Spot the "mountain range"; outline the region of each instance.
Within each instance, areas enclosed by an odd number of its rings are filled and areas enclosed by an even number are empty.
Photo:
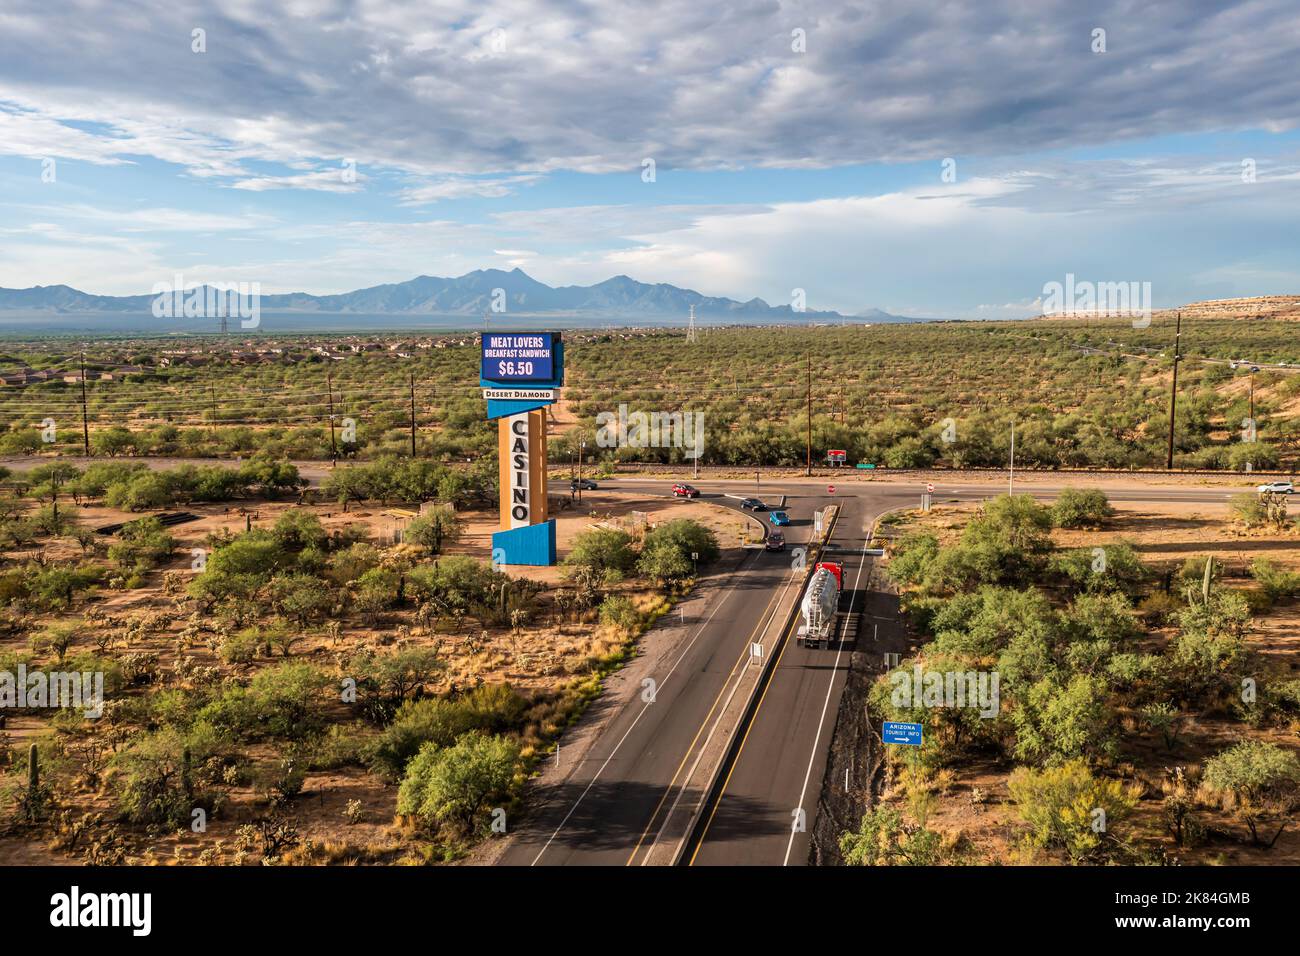
[[[685,318],[693,305],[699,320],[713,323],[735,321],[829,321],[848,318],[835,311],[810,310],[795,312],[790,305],[772,306],[759,297],[744,301],[710,296],[664,283],[646,284],[621,274],[591,286],[548,286],[516,268],[508,272],[496,269],[476,270],[458,277],[420,276],[404,282],[380,285],[336,295],[293,293],[260,296],[261,311],[331,314],[477,316],[493,311],[494,297],[502,297],[507,315],[563,315],[598,318]],[[0,288],[0,311],[65,314],[150,312],[155,295],[111,296],[89,294],[62,284],[21,289]],[[859,316],[873,321],[908,321],[873,308]]]

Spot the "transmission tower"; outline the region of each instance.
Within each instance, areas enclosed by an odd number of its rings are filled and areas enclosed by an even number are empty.
[[[696,343],[695,307],[692,304],[690,308],[686,341],[689,343]]]

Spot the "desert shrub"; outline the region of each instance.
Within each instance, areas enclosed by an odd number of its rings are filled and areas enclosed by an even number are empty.
[[[683,581],[694,573],[697,566],[715,560],[721,554],[716,538],[711,530],[689,519],[677,519],[654,528],[646,534],[637,564],[638,572],[660,583]],[[692,560],[692,554],[698,555],[698,560]]]
[[[120,531],[117,542],[109,546],[108,555],[122,570],[143,573],[157,566],[167,559],[175,548],[175,540],[156,517],[150,516],[127,523]]]
[[[334,606],[335,598],[327,582],[314,575],[299,573],[278,575],[269,582],[267,593],[271,605],[277,612],[294,621],[302,628],[325,617]]]
[[[392,779],[400,778],[407,764],[427,742],[441,748],[451,746],[460,736],[474,730],[496,733],[515,727],[528,702],[505,684],[483,685],[457,699],[427,699],[407,702],[401,705],[392,723],[384,729],[371,750],[371,762],[379,772]]]
[[[1228,690],[1245,653],[1245,638],[1249,631],[1251,618],[1248,605],[1244,597],[1236,592],[1213,592],[1209,603],[1194,603],[1178,614],[1179,632],[1173,639],[1168,656],[1189,701],[1204,701]]]
[[[1024,767],[1016,768],[1007,784],[1020,816],[1030,826],[1029,839],[1033,845],[1063,849],[1072,863],[1098,862],[1113,854],[1119,847],[1118,824],[1131,814],[1137,803],[1138,794],[1118,781],[1095,777],[1083,760],[1073,760],[1058,766],[1040,770]]]
[[[299,662],[284,662],[273,668],[262,671],[254,676],[248,687],[234,686],[227,688],[199,712],[198,719],[241,739],[253,740],[273,737],[300,738],[319,732],[323,716],[324,690],[333,682],[314,666]]]
[[[414,816],[426,825],[449,824],[468,830],[475,830],[479,814],[491,797],[504,795],[512,782],[519,755],[519,745],[506,737],[488,735],[475,731],[464,735],[450,747],[440,748],[434,743],[425,743],[407,767],[398,793],[397,810],[399,814]]]
[[[601,624],[624,635],[631,635],[637,632],[641,625],[641,616],[630,599],[621,595],[613,595],[606,598],[599,607],[599,616]]]
[[[336,584],[342,586],[358,580],[367,572],[380,566],[381,557],[377,549],[365,542],[358,542],[333,554],[330,559],[327,575]]]
[[[396,606],[403,577],[396,571],[376,566],[365,572],[353,584],[353,602],[358,611],[372,620],[379,614]]]
[[[586,568],[593,571],[607,583],[615,582],[632,569],[637,557],[632,545],[632,536],[617,529],[593,528],[576,535],[571,550],[564,563],[568,566]]]
[[[328,545],[328,535],[318,518],[310,512],[302,509],[291,508],[281,515],[271,529],[271,536],[285,552],[299,552],[309,548],[323,550]]]
[[[201,791],[202,777],[200,770],[208,760],[218,754],[220,748],[212,728],[200,724],[188,732],[171,727],[139,734],[121,751],[112,758],[109,772],[119,809],[128,820],[137,823],[156,823],[175,827],[189,825],[193,808],[210,805],[211,797]]]
[[[1076,590],[1090,592],[1116,592],[1133,593],[1139,589],[1149,576],[1149,572],[1130,544],[1119,543],[1095,548],[1072,549],[1056,555],[1051,560],[1052,569],[1067,579]]]
[[[1068,638],[1075,641],[1103,641],[1115,644],[1122,644],[1138,636],[1141,630],[1137,619],[1126,598],[1118,592],[1104,595],[1086,594],[1077,596],[1061,614],[1061,628]]]
[[[893,548],[887,568],[889,576],[895,581],[901,584],[920,585],[925,581],[939,553],[940,547],[938,538],[929,532],[913,532],[904,536]]]
[[[260,529],[253,529],[237,536],[227,544],[218,548],[207,558],[206,573],[235,576],[246,575],[264,582],[277,572],[290,566],[292,562],[279,541],[272,532]]]
[[[1257,558],[1251,563],[1250,573],[1270,602],[1293,599],[1300,591],[1300,573],[1286,570],[1273,561],[1263,558]]]
[[[1300,800],[1300,762],[1295,753],[1271,743],[1259,741],[1246,741],[1209,759],[1206,763],[1203,776],[1203,787],[1247,825],[1253,843],[1272,847],[1289,822]],[[1270,821],[1276,822],[1279,828],[1267,842],[1260,837],[1260,827]]]
[[[1249,528],[1261,526],[1267,523],[1268,515],[1268,510],[1260,495],[1252,493],[1241,493],[1233,496],[1229,502],[1230,508],[1242,524]]]
[[[1051,508],[1051,518],[1056,527],[1069,529],[1091,527],[1096,527],[1114,514],[1114,510],[1111,506],[1104,492],[1099,489],[1080,489],[1066,488],[1061,491]]]
[[[365,691],[361,702],[367,716],[378,723],[389,720],[403,702],[416,698],[424,693],[424,687],[446,668],[446,662],[441,658],[439,647],[407,647],[388,654],[368,657],[359,662],[357,669],[358,689]]]
[[[1016,733],[1015,752],[1017,757],[1051,765],[1063,763],[1078,758],[1101,756],[1113,749],[1114,719],[1107,702],[1106,683],[1101,677],[1080,673],[1066,679],[1059,676],[1045,677],[1017,694],[1016,705],[1011,714]]]
[[[839,843],[844,862],[851,866],[934,866],[947,862],[944,844],[940,834],[921,826],[906,826],[899,810],[888,805],[879,805],[865,813],[857,830],[842,833]]]

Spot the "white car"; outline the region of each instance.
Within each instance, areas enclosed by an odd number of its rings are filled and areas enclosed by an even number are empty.
[[[1257,491],[1261,494],[1269,493],[1274,494],[1282,494],[1289,495],[1295,492],[1293,482],[1289,481],[1275,481],[1257,486]]]

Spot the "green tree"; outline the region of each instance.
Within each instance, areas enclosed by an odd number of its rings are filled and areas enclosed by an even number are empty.
[[[427,824],[452,824],[467,830],[475,829],[476,819],[491,797],[505,794],[511,783],[519,757],[519,745],[504,736],[488,736],[476,731],[464,735],[451,747],[440,749],[435,743],[425,743],[407,768],[398,792],[397,813],[412,815]]]
[[[133,521],[124,525],[118,535],[118,541],[108,547],[108,556],[124,571],[141,574],[159,565],[169,557],[175,548],[175,540],[156,517],[151,516]]]
[[[430,509],[408,524],[404,532],[404,539],[425,549],[432,554],[440,554],[445,546],[455,542],[460,534],[460,523],[453,508],[446,506],[439,506]]]
[[[269,582],[268,596],[272,606],[277,612],[294,621],[302,628],[306,628],[311,622],[319,620],[326,616],[334,605],[334,596],[327,582],[313,575],[297,573],[277,576]]]
[[[600,579],[612,584],[633,568],[637,557],[632,545],[632,537],[624,531],[608,528],[592,528],[577,535],[574,539],[571,550],[564,563],[569,566],[589,568],[596,572]]]
[[[271,536],[284,551],[295,553],[308,549],[324,550],[328,543],[328,535],[318,518],[310,512],[302,509],[292,508],[282,514],[271,529]]]
[[[1086,674],[1076,674],[1065,681],[1058,677],[1043,678],[1017,695],[1016,707],[1012,711],[1012,721],[1016,730],[1015,754],[1020,758],[1051,764],[1061,763],[1077,758],[1101,756],[1113,749],[1114,719],[1107,702],[1106,684],[1102,678]]]

